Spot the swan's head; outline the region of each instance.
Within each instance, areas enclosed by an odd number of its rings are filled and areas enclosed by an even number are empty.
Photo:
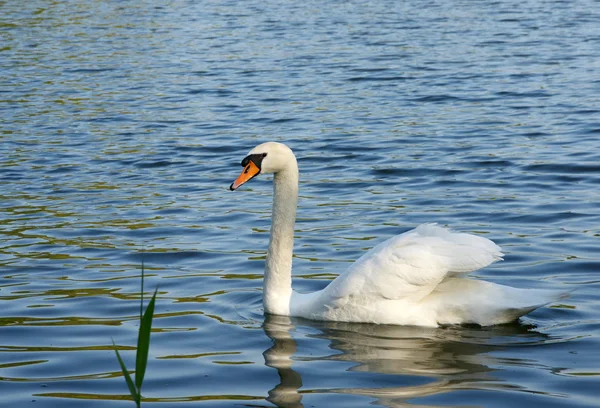
[[[230,189],[233,191],[253,178],[262,173],[268,174],[271,173],[277,173],[290,167],[291,164],[296,165],[296,159],[291,149],[282,143],[272,142],[268,142],[259,145],[252,149],[242,161],[241,164],[244,168],[238,178],[231,184]]]

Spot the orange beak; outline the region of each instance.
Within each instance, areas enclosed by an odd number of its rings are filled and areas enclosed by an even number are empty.
[[[247,182],[256,176],[260,173],[260,169],[258,167],[254,162],[250,160],[236,180],[231,184],[230,189],[231,191],[235,190],[239,187]]]

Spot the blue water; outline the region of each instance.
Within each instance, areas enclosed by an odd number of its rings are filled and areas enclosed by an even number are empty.
[[[142,252],[147,276],[146,292],[159,287],[143,406],[362,407],[368,406],[589,407],[600,405],[600,192],[600,3],[596,1],[339,1],[75,1],[0,1],[0,406],[133,407],[111,345],[114,338],[130,368],[134,366]],[[254,145],[267,140],[286,142],[298,155],[301,179],[294,265],[294,288],[304,291],[320,289],[368,249],[387,238],[428,221],[491,238],[504,248],[505,260],[475,274],[479,278],[520,287],[573,290],[570,298],[536,311],[512,325],[487,328],[467,327],[425,328],[323,323],[263,316],[261,299],[262,275],[270,221],[271,184],[265,176],[232,193],[227,188],[240,171],[239,162]]]

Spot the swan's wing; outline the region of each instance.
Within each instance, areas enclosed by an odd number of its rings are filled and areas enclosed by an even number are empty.
[[[394,237],[378,245],[364,255],[328,286],[325,291],[330,299],[346,298],[353,295],[382,297],[388,299],[400,299],[407,298],[417,301],[432,292],[438,284],[448,277],[477,270],[501,259],[502,254],[499,247],[491,241],[485,238],[464,233],[456,233],[434,224],[423,224],[415,229]]]

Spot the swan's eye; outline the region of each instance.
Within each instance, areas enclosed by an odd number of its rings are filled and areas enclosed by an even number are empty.
[[[244,167],[248,166],[250,163],[254,163],[260,170],[263,158],[267,156],[267,153],[255,153],[257,154],[253,154],[249,155],[242,160],[241,165]]]

